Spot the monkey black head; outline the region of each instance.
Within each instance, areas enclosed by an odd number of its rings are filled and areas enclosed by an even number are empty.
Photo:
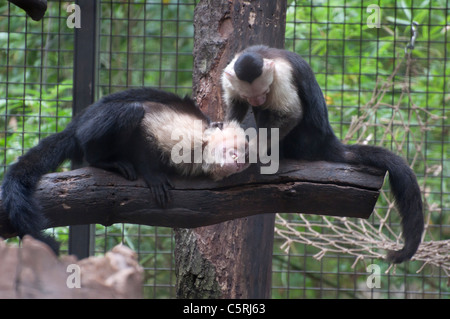
[[[246,52],[239,56],[234,65],[234,70],[236,75],[239,80],[245,81],[251,84],[254,80],[258,78],[263,73],[264,61],[261,55],[257,53],[253,52]]]
[[[241,99],[246,100],[251,106],[260,106],[265,103],[273,80],[275,67],[275,61],[271,59],[266,59],[256,52],[244,52],[231,61],[229,65],[225,68],[222,80],[225,93],[229,90],[237,93]]]

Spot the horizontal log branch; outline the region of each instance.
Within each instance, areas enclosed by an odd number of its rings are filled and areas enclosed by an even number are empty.
[[[47,9],[47,0],[7,0],[10,2],[14,4],[24,10],[33,20],[38,21],[42,19]]]
[[[171,192],[172,200],[168,208],[162,209],[153,201],[149,190],[142,180],[129,181],[116,174],[90,167],[64,172],[48,174],[42,178],[35,195],[50,223],[49,227],[99,223],[106,226],[116,223],[128,223],[179,228],[193,228],[258,214],[273,213],[300,213],[368,218],[376,202],[386,173],[373,168],[335,163],[282,161],[277,175],[261,175],[259,166],[253,166],[243,173],[232,176],[222,181],[215,182],[207,178],[188,178],[172,177],[174,188]],[[8,222],[2,207],[0,207],[0,237],[8,238],[15,235]]]

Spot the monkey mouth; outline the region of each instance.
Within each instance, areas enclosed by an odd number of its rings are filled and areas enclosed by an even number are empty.
[[[266,101],[266,94],[254,97],[252,97],[247,99],[248,103],[253,106],[259,106],[263,105]]]
[[[234,154],[232,158],[233,158],[235,166],[237,172],[239,172],[243,170],[249,166],[250,165],[249,160],[249,156],[247,152],[245,154],[245,162],[241,162],[237,160],[239,159],[237,155],[238,154]]]
[[[241,163],[235,162],[234,169],[232,174],[241,172],[242,171],[246,169],[249,165],[248,163]]]
[[[244,163],[239,163],[238,160],[239,158],[237,154],[235,153],[230,157],[233,159],[236,169],[236,171],[238,171],[242,168],[242,164]]]

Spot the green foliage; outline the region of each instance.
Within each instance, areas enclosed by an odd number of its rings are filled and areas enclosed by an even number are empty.
[[[192,71],[193,59],[192,55],[193,43],[193,4],[181,4],[165,1],[161,3],[135,3],[129,6],[118,3],[105,3],[101,5],[103,19],[101,24],[99,84],[101,88],[100,95],[112,92],[111,86],[122,88],[132,86],[156,86],[181,94],[190,94],[192,90]]]
[[[0,40],[3,44],[0,53],[0,115],[0,125],[3,129],[0,133],[0,156],[1,164],[5,167],[11,163],[26,150],[37,144],[40,139],[52,133],[62,130],[71,119],[72,81],[73,45],[73,32],[65,26],[65,20],[56,19],[55,16],[64,15],[62,6],[58,3],[51,3],[47,14],[42,23],[37,23],[25,17],[23,11],[5,1],[0,4]],[[0,178],[3,178],[4,170],[0,170]]]
[[[381,106],[366,119],[367,125],[363,138],[367,137],[370,144],[380,144],[402,155],[411,163],[425,192],[426,214],[430,219],[426,240],[442,240],[450,238],[450,233],[440,226],[450,224],[448,209],[443,201],[450,188],[448,159],[448,123],[450,109],[445,107],[450,97],[448,51],[448,10],[446,1],[385,1],[381,3],[376,1],[305,1],[299,0],[290,2],[287,14],[286,48],[294,51],[303,56],[311,65],[323,90],[328,105],[330,121],[338,137],[345,138],[353,118],[362,114],[364,107],[372,98],[374,89],[378,84],[386,82],[405,55],[405,48],[411,37],[411,22],[417,20],[419,33],[412,53],[413,59],[410,78],[405,77],[405,64],[398,72],[393,86],[381,100]],[[354,258],[330,253],[318,261],[312,257],[319,251],[308,245],[291,245],[289,256],[277,248],[285,241],[276,239],[275,247],[273,287],[281,287],[273,290],[273,297],[308,297],[354,298],[369,297],[362,292],[367,288],[364,282],[368,272],[359,264],[353,269]],[[430,293],[449,290],[445,286],[445,280],[440,281],[413,275],[422,264],[413,262],[397,268],[396,274],[383,274],[390,266],[376,259],[383,272],[382,289],[373,292],[375,297],[405,298],[407,289]],[[381,8],[381,28],[369,28],[366,23],[371,12],[366,11],[367,5],[377,2]],[[386,211],[390,201],[389,196],[380,196],[377,207],[380,214]],[[399,232],[398,214],[391,214],[390,220]],[[309,215],[308,220],[320,222],[320,218]],[[389,131],[385,130],[385,125],[394,119]],[[405,94],[405,80],[409,89],[410,95]],[[358,135],[352,137],[348,143],[354,143]],[[411,108],[416,106],[419,110],[412,112]],[[398,110],[391,105],[399,105]],[[436,270],[429,269],[428,273]]]
[[[16,97],[24,92],[11,92],[5,100],[0,101],[0,112],[5,115],[0,119],[0,125],[6,128],[0,139],[0,148],[4,149],[2,163],[11,163],[25,151],[38,143],[40,139],[52,133],[60,131],[70,122],[72,113],[71,108],[66,106],[58,97],[68,95],[70,96],[72,88],[72,81],[66,81],[52,87],[46,91],[40,91],[33,89],[28,89],[25,97],[18,99]],[[1,171],[0,179],[3,174]]]

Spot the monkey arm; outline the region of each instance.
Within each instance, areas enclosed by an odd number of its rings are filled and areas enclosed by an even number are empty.
[[[235,120],[241,123],[244,119],[247,113],[249,108],[249,104],[246,102],[242,100],[238,99],[233,99],[228,103],[228,107],[227,107],[225,120],[228,121]]]

